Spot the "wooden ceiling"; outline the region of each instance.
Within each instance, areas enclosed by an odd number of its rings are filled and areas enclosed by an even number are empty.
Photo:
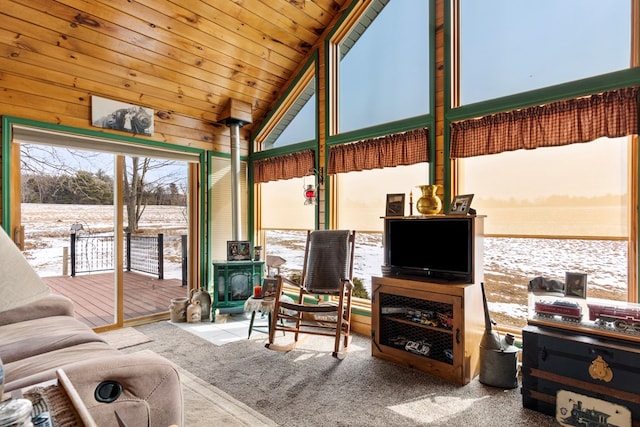
[[[0,66],[0,78],[28,66],[40,68],[40,78],[60,86],[80,88],[86,93],[148,106],[163,114],[216,123],[231,98],[251,104],[254,125],[261,120],[295,74],[321,36],[351,0],[37,0],[0,0],[0,62],[2,57],[16,60],[12,66]],[[74,73],[59,74],[69,67],[74,67]]]

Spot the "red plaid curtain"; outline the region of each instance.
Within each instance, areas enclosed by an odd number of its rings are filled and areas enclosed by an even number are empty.
[[[328,174],[332,174],[414,164],[429,161],[428,148],[429,135],[427,127],[415,130],[349,143],[337,145],[330,147],[329,157]]]
[[[638,87],[610,91],[590,96],[556,102],[454,123],[451,123],[451,158],[457,158],[478,156],[522,149],[534,149],[539,147],[558,146],[591,141],[601,137],[615,138],[638,133]]]
[[[259,183],[277,180],[296,178],[312,175],[315,167],[315,160],[313,150],[306,150],[300,152],[269,158],[254,161],[254,182]]]

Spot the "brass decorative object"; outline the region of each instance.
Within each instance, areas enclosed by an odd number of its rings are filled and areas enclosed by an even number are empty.
[[[610,382],[613,378],[613,372],[604,359],[599,355],[591,363],[588,370],[590,375],[593,379],[597,379],[606,382]]]
[[[420,198],[416,201],[416,208],[419,213],[425,215],[431,214],[435,214],[439,213],[442,207],[442,202],[436,193],[439,186],[434,184],[430,185],[420,185],[416,187],[421,190],[422,194]]]

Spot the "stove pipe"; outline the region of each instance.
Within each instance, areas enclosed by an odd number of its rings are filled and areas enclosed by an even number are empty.
[[[226,124],[230,128],[231,138],[230,144],[231,146],[231,192],[232,214],[232,240],[241,240],[241,223],[240,219],[241,215],[241,198],[240,165],[240,139],[239,130],[242,122],[237,120],[228,120]]]

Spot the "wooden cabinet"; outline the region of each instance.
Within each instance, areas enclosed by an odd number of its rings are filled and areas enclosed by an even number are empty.
[[[388,277],[372,277],[372,355],[396,363],[420,370],[459,384],[466,384],[479,373],[479,344],[484,332],[484,312],[480,284],[437,283]]]
[[[523,331],[522,378],[522,398],[524,407],[555,416],[556,412],[556,394],[562,389],[622,406],[630,410],[634,427],[640,426],[640,396],[637,391],[640,380],[640,344],[635,336],[622,339],[596,331],[592,333],[582,328],[560,327],[538,326],[529,324]]]

